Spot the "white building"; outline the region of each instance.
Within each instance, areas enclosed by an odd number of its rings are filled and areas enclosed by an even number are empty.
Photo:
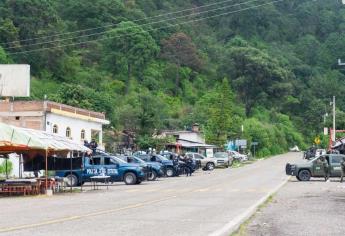
[[[105,119],[105,114],[57,103],[49,101],[16,101],[12,102],[6,101],[0,101],[0,122],[10,124],[15,126],[46,131],[51,133],[55,133],[59,135],[68,137],[76,141],[84,142],[84,140],[90,141],[95,138],[101,148],[103,144],[102,134],[103,136],[102,126],[111,123]]]
[[[103,135],[102,126],[110,123],[105,117],[104,113],[95,112],[70,106],[49,101],[16,101],[12,102],[8,101],[0,101],[0,122],[20,127],[46,131],[50,133],[55,133],[59,135],[68,137],[74,140],[83,143],[85,139],[89,142],[94,138],[98,143],[99,148],[104,148],[102,135]],[[11,176],[20,176],[19,163],[19,157],[11,154],[10,159],[13,165]]]

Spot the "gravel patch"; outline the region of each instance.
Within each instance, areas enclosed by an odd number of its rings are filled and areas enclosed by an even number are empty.
[[[291,179],[273,198],[272,202],[262,209],[260,209],[248,224],[245,231],[245,235],[254,236],[271,236],[283,235],[290,236],[303,235],[322,236],[329,235],[336,236],[345,235],[345,183],[340,183],[338,179],[332,179],[331,182],[325,182],[320,179],[315,179],[308,182],[301,182]]]

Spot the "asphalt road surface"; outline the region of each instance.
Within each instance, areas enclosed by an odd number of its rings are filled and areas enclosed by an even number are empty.
[[[344,225],[345,219],[345,183],[340,183],[338,178],[332,178],[331,182],[326,182],[322,179],[313,179],[308,182],[300,182],[293,177],[277,194],[269,205],[258,212],[248,226],[245,235],[250,236],[278,236],[276,235],[293,236],[303,235],[322,236],[328,235],[335,236],[341,236],[345,235],[345,229]]]
[[[191,177],[164,178],[154,182],[145,182],[140,185],[128,186],[118,182],[107,189],[70,194],[56,195],[52,197],[34,197],[0,198],[0,235],[136,235],[148,235],[152,236],[159,235],[219,235],[228,226],[235,222],[261,199],[282,184],[288,178],[285,174],[285,164],[301,157],[301,153],[290,153],[261,161],[236,169],[220,169],[210,172],[200,171]]]

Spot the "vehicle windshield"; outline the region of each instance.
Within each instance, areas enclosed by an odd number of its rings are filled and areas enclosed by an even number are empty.
[[[309,162],[313,162],[320,158],[321,157],[316,157],[314,158],[307,161]]]
[[[109,156],[112,158],[116,160],[117,162],[122,163],[128,163],[126,162],[120,158],[119,158],[115,156]]]
[[[135,162],[140,163],[145,163],[145,161],[135,156],[131,156],[131,158],[135,160]]]
[[[156,155],[157,159],[158,158],[162,161],[169,161],[169,159],[165,157],[160,155]]]
[[[218,152],[220,153],[215,153],[214,156],[216,158],[228,158],[228,154],[224,152]]]

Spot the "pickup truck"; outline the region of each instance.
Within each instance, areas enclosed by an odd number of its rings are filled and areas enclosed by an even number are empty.
[[[55,171],[56,176],[62,177],[66,177],[68,180],[68,184],[74,186],[80,185],[86,182],[90,181],[90,177],[104,174],[110,176],[110,182],[120,182],[124,181],[128,185],[140,184],[145,178],[145,168],[135,164],[127,163],[115,157],[109,156],[95,155],[97,156],[79,158],[81,163],[80,168],[73,168],[71,174],[71,170],[68,167]],[[75,163],[73,167],[76,167]]]
[[[328,162],[329,165],[330,177],[340,177],[341,175],[341,168],[340,164],[345,156],[345,155],[337,154],[327,154],[317,157],[312,158],[314,159],[308,160],[304,160],[300,163],[294,164],[287,163],[286,166],[286,173],[287,175],[296,176],[296,178],[300,181],[308,181],[313,177],[324,177],[323,163],[321,162],[320,158],[325,157]]]
[[[178,166],[174,165],[173,161],[169,160],[165,157],[157,154],[146,154],[134,153],[134,157],[135,156],[145,161],[146,162],[153,162],[160,163],[162,164],[164,168],[164,172],[167,177],[173,177],[178,175]]]
[[[128,163],[135,163],[141,165],[147,165],[148,167],[148,178],[146,178],[150,181],[152,181],[156,180],[157,177],[163,177],[164,175],[164,168],[162,164],[157,162],[146,162],[143,160],[135,156],[129,156],[121,155],[116,157],[120,158]]]

